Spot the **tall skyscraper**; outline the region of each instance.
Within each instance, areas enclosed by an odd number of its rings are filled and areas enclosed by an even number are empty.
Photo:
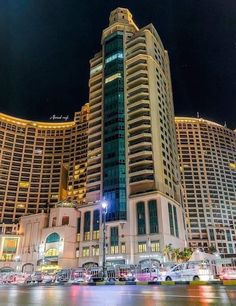
[[[178,144],[179,158],[184,196],[184,201],[189,245],[193,248],[201,248],[206,251],[210,250],[233,256],[236,252],[236,148],[236,133],[226,127],[207,120],[196,118],[178,117],[175,119]]]
[[[86,172],[87,148],[87,121],[88,105],[85,105],[80,112],[76,113],[74,121],[68,122],[37,122],[28,120],[24,120],[3,114],[0,114],[0,233],[13,233],[17,231],[17,224],[21,216],[28,214],[35,214],[54,206],[59,201],[68,197],[69,192],[69,199],[75,199],[81,204],[84,200],[85,194]]]
[[[75,127],[72,132],[70,159],[68,165],[68,190],[67,199],[76,201],[79,204],[85,204],[86,188],[87,162],[88,128],[88,122],[89,106],[87,102],[82,108],[80,112],[76,112],[74,117]]]
[[[130,11],[124,8],[118,8],[111,12],[108,27],[102,31],[101,50],[90,60],[89,100],[90,112],[89,117],[88,140],[87,187],[86,201],[88,205],[80,208],[82,215],[79,228],[81,264],[93,261],[99,261],[98,252],[94,252],[94,248],[101,249],[98,232],[99,228],[97,216],[100,210],[99,204],[104,198],[108,203],[107,222],[107,251],[111,262],[116,262],[117,253],[123,263],[135,263],[144,259],[147,252],[152,250],[154,259],[161,260],[160,252],[166,244],[170,243],[175,247],[185,247],[185,234],[183,220],[183,209],[180,202],[180,179],[175,132],[173,103],[168,54],[163,45],[157,32],[152,24],[139,29],[133,20]]]

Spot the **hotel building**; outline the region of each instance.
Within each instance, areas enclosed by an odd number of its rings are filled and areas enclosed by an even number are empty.
[[[89,106],[87,102],[82,108],[80,112],[76,112],[74,118],[75,126],[73,130],[71,142],[71,149],[69,162],[68,167],[68,185],[67,200],[74,201],[80,205],[85,203],[86,189],[87,165],[87,155],[88,147],[87,149],[88,141],[88,124]]]
[[[27,214],[36,214],[45,211],[59,201],[64,199],[68,196],[67,191],[72,199],[76,199],[79,203],[84,201],[85,194],[86,170],[87,140],[86,136],[87,130],[87,123],[88,105],[85,105],[80,112],[76,113],[74,121],[70,122],[57,123],[51,122],[37,122],[25,120],[9,116],[4,114],[0,114],[0,233],[5,234],[13,234],[17,232],[19,218]]]
[[[101,50],[90,60],[89,102],[88,151],[86,192],[86,205],[80,206],[81,218],[78,228],[79,254],[79,266],[92,262],[101,265],[102,255],[102,235],[100,223],[101,201],[105,199],[108,204],[106,234],[106,240],[107,260],[113,263],[138,263],[150,257],[154,260],[163,260],[161,253],[165,245],[170,243],[175,247],[183,248],[185,244],[185,232],[183,218],[183,209],[180,198],[180,178],[175,131],[171,81],[168,55],[154,26],[150,24],[140,29],[136,26],[128,9],[118,8],[111,12],[108,27],[102,31]]]
[[[222,255],[235,256],[236,252],[236,133],[226,127],[210,121],[198,118],[176,117],[175,121],[177,137],[183,194],[187,227],[187,231],[189,246],[193,248],[200,248],[206,251],[214,249]]]

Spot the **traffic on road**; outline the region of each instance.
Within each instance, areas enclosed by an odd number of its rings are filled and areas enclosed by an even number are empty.
[[[213,262],[205,260],[200,261],[189,261],[178,264],[169,262],[156,267],[144,267],[132,265],[122,265],[108,266],[104,274],[102,267],[98,267],[67,269],[63,269],[55,271],[37,271],[33,273],[14,272],[0,273],[0,283],[5,285],[10,284],[61,284],[84,284],[98,282],[142,282],[175,281],[181,282],[192,281],[203,281],[226,280],[236,280],[236,267],[232,265],[218,265]]]

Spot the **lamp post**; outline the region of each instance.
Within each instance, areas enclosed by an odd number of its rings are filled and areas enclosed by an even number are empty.
[[[106,274],[106,218],[108,203],[106,201],[102,201],[101,205],[102,207],[103,226],[103,257],[102,262],[103,274],[103,278],[105,279],[107,275]]]

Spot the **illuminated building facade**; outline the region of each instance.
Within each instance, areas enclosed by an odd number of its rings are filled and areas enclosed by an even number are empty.
[[[26,214],[35,214],[54,206],[58,201],[66,198],[68,189],[73,195],[72,199],[83,201],[85,196],[85,187],[86,163],[87,141],[86,137],[88,105],[85,105],[80,112],[76,113],[74,121],[70,122],[56,123],[36,122],[15,118],[4,114],[0,114],[0,233],[17,233],[17,225],[19,218]],[[80,174],[76,176],[75,173],[79,163],[80,167]]]
[[[235,256],[236,252],[236,148],[236,133],[228,128],[207,120],[198,118],[176,117],[176,129],[183,190],[188,239],[190,247],[195,248],[201,248],[207,251],[211,249],[228,256]]]
[[[185,247],[185,233],[183,221],[183,209],[180,203],[180,179],[174,121],[174,115],[168,53],[164,48],[157,32],[152,24],[139,29],[134,22],[128,9],[118,8],[110,13],[109,26],[102,32],[101,49],[90,61],[89,99],[89,109],[87,179],[86,205],[79,208],[81,215],[80,227],[78,235],[80,242],[80,251],[79,266],[93,261],[101,265],[102,236],[99,224],[100,203],[104,198],[108,203],[106,234],[107,238],[107,260],[114,263],[137,263],[148,257],[161,261],[161,251],[166,244],[170,243],[175,247]]]
[[[73,203],[64,200],[55,204],[55,207],[50,209],[50,213],[42,213],[25,216],[20,219],[19,235],[21,238],[21,243],[19,247],[17,255],[20,260],[20,266],[22,271],[27,272],[31,272],[37,270],[50,270],[54,271],[60,268],[76,267],[77,265],[76,253],[77,247],[76,235],[77,229],[77,221],[80,214]]]
[[[75,127],[73,131],[71,142],[71,148],[69,164],[68,169],[68,190],[67,199],[73,201],[73,200],[80,204],[85,204],[86,188],[87,165],[87,161],[88,129],[88,123],[89,107],[88,103],[82,107],[80,112],[76,112],[74,119],[75,123]]]

